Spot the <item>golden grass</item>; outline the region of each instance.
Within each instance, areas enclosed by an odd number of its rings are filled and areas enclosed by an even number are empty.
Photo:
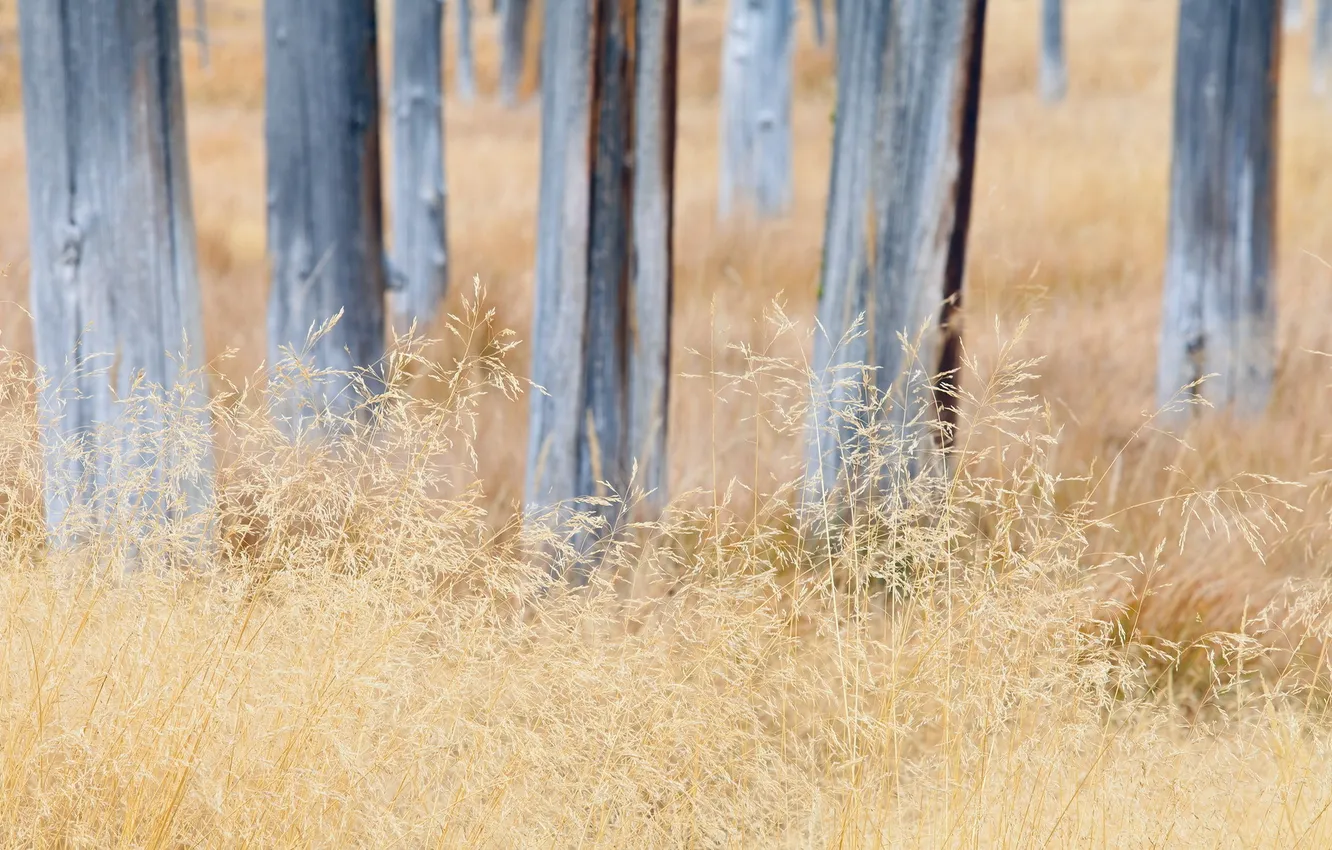
[[[860,516],[847,554],[830,563],[791,532],[802,370],[817,284],[833,101],[830,58],[800,25],[794,210],[781,221],[745,226],[716,223],[716,80],[721,2],[685,3],[677,239],[677,372],[671,417],[673,516],[609,551],[606,576],[584,594],[552,590],[541,554],[559,550],[557,537],[517,522],[525,434],[524,347],[506,351],[502,327],[528,333],[538,160],[536,104],[505,112],[494,101],[494,23],[483,13],[477,31],[481,100],[447,103],[453,312],[483,283],[493,320],[469,314],[393,386],[380,431],[292,449],[262,417],[264,391],[234,391],[259,372],[264,349],[262,63],[257,0],[216,0],[212,69],[199,70],[188,50],[192,162],[216,418],[225,449],[211,523],[218,545],[198,553],[192,529],[102,522],[74,552],[46,555],[33,497],[38,465],[27,404],[0,404],[0,655],[0,832],[6,845],[411,846],[1327,846],[1332,839],[1323,663],[1329,511],[1323,484],[1329,301],[1332,231],[1322,213],[1332,113],[1308,94],[1306,34],[1287,36],[1280,153],[1280,364],[1273,410],[1261,423],[1202,422],[1181,441],[1150,427],[1165,223],[1173,14],[1133,0],[1069,3],[1070,101],[1052,109],[1035,96],[1035,0],[993,0],[968,285],[967,444],[954,476],[940,490]],[[16,191],[0,194],[0,341],[11,355],[0,385],[11,401],[27,398],[26,225],[16,52],[0,52],[0,171]],[[132,555],[141,569],[129,580],[110,579]]]

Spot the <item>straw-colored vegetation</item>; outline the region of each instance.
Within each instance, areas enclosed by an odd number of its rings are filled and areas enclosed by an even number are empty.
[[[1048,109],[1035,96],[1035,2],[993,0],[969,284],[965,419],[951,471],[883,499],[859,501],[836,541],[798,534],[799,463],[832,102],[829,58],[802,37],[796,118],[796,207],[788,219],[761,227],[723,228],[713,221],[719,0],[685,5],[677,329],[678,380],[671,415],[675,508],[660,525],[622,529],[590,588],[570,593],[548,576],[570,557],[563,532],[519,521],[528,313],[537,167],[535,109],[448,103],[455,319],[395,355],[372,425],[351,422],[293,446],[264,415],[273,393],[259,379],[263,337],[262,71],[255,0],[216,0],[213,70],[190,72],[192,148],[219,451],[215,510],[155,525],[122,497],[101,517],[72,517],[83,544],[48,551],[41,525],[27,319],[16,305],[0,314],[0,783],[0,843],[21,846],[1161,846],[1320,847],[1332,844],[1326,661],[1329,521],[1322,443],[1332,405],[1326,386],[1332,238],[1324,212],[1332,113],[1307,95],[1304,35],[1288,39],[1282,133],[1281,352],[1278,393],[1268,420],[1245,426],[1216,421],[1173,436],[1154,428],[1151,383],[1164,225],[1173,20],[1166,7],[1124,0],[1069,3],[1071,100]],[[0,55],[0,171],[20,185],[23,165],[13,50]],[[0,196],[6,299],[23,304],[23,194]],[[851,459],[868,464],[895,456],[891,438],[869,432]],[[181,464],[192,464],[190,417],[165,416]],[[477,28],[483,90],[495,74],[489,23]]]

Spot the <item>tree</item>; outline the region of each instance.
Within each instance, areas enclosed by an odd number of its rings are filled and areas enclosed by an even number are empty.
[[[596,0],[592,3],[546,4],[544,51],[542,159],[533,335],[533,381],[545,390],[532,396],[527,464],[527,503],[538,510],[552,509],[584,496],[610,496],[602,482],[623,495],[637,452],[649,486],[659,487],[654,505],[664,497],[671,288],[671,242],[678,21],[678,3],[655,0]]]
[[[1324,97],[1328,94],[1329,72],[1332,68],[1332,0],[1318,0],[1315,14],[1313,40],[1313,44],[1311,53],[1313,66],[1312,73],[1314,93]]]
[[[823,0],[811,0],[812,12],[816,43],[822,47],[826,41],[826,27]]]
[[[524,62],[526,31],[530,0],[501,0],[500,4],[501,26],[500,30],[501,46],[500,88],[502,102],[509,107],[517,104]]]
[[[1239,414],[1257,414],[1265,408],[1271,390],[1274,368],[1274,294],[1272,289],[1276,164],[1275,132],[1277,111],[1280,28],[1276,3],[1245,0],[1182,0],[1178,33],[1169,235],[1157,388],[1162,405],[1177,397],[1183,387],[1220,408],[1232,408]],[[1219,376],[1194,386],[1210,374]]]
[[[394,281],[390,296],[392,321],[396,332],[405,335],[414,324],[428,330],[447,289],[447,198],[443,153],[442,32],[443,0],[395,0],[392,99],[392,186]]]
[[[871,275],[870,300],[873,314],[871,355],[880,392],[901,404],[890,416],[900,437],[916,447],[907,453],[910,475],[919,471],[923,460],[950,444],[957,417],[950,392],[960,363],[961,341],[960,314],[975,166],[986,9],[986,0],[903,0],[893,4],[888,38],[878,136],[879,151],[873,162],[876,221],[876,255]],[[915,344],[905,350],[900,340],[904,336]]]
[[[347,374],[376,364],[383,355],[385,271],[383,247],[375,0],[345,0],[313,4],[300,0],[269,0],[265,3],[268,236],[271,270],[268,331],[271,360],[278,363],[286,346],[307,354],[311,366]],[[346,411],[355,403],[346,380],[335,380],[292,400],[318,412],[327,406],[335,412]],[[309,330],[341,313],[338,323],[305,350]]]
[[[181,469],[182,458],[162,433],[163,406],[176,405],[206,430],[206,393],[201,374],[202,323],[186,145],[178,9],[175,0],[112,0],[72,7],[43,0],[24,0],[19,7],[25,124],[28,156],[32,302],[37,362],[48,379],[40,395],[41,436],[47,459],[45,497],[47,527],[60,530],[71,508],[100,497],[99,511],[129,508],[168,518],[193,510],[208,497],[208,459],[205,453],[195,469]]]
[[[880,97],[888,18],[888,4],[841,0],[838,9],[837,94],[833,146],[833,158],[826,211],[823,260],[818,309],[819,327],[814,338],[815,379],[812,429],[807,467],[807,502],[821,506],[838,485],[845,455],[852,449],[865,400],[859,384],[860,373],[846,374],[839,366],[868,363],[867,336],[855,324],[868,308],[870,172]]]
[[[722,61],[721,156],[718,214],[725,220],[737,208],[765,217],[783,213],[792,201],[792,150],[790,121],[792,90],[794,0],[731,0]]]
[[[458,16],[458,34],[457,85],[459,97],[465,102],[471,102],[475,97],[475,66],[472,33],[472,0],[457,0]]]
[[[1284,28],[1287,30],[1299,30],[1303,25],[1303,7],[1302,0],[1283,0],[1283,14]]]
[[[1064,99],[1067,89],[1067,72],[1064,41],[1063,0],[1043,0],[1042,13],[1042,25],[1040,83],[1042,97],[1048,102],[1057,102]]]

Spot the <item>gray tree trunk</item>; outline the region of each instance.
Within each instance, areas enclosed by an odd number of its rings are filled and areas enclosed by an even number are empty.
[[[392,168],[391,189],[394,278],[390,299],[392,322],[397,334],[406,334],[415,323],[419,332],[428,333],[447,288],[447,197],[443,150],[442,35],[444,9],[442,0],[395,0],[392,97]]]
[[[675,0],[596,0],[592,3],[547,4],[544,54],[542,182],[538,228],[537,297],[533,334],[533,380],[547,392],[531,397],[527,498],[530,507],[544,511],[575,498],[625,495],[635,455],[642,462],[642,483],[657,491],[645,504],[660,506],[665,500],[665,453],[669,357],[675,92],[678,9]],[[622,506],[606,504],[595,509],[612,522]]]
[[[1232,408],[1241,415],[1260,414],[1270,397],[1274,368],[1274,320],[1273,261],[1276,167],[1276,133],[1280,33],[1276,3],[1245,0],[1182,0],[1178,40],[1169,238],[1157,389],[1162,405],[1208,374],[1218,375],[1189,390],[1220,408]]]
[[[545,81],[542,90],[542,136],[531,366],[532,380],[539,388],[530,398],[525,500],[529,507],[541,510],[562,506],[575,497],[584,392],[583,356],[587,318],[587,250],[589,245],[591,94],[591,29],[593,20],[588,3],[546,3],[542,59]]]
[[[762,216],[775,216],[787,210],[792,198],[792,159],[791,124],[794,0],[730,0],[722,66],[721,153],[719,197],[719,216],[725,220],[737,209]]]
[[[823,46],[826,42],[826,25],[823,0],[811,0],[813,20],[816,42],[819,46]]]
[[[269,0],[265,3],[268,236],[271,270],[268,331],[271,361],[276,364],[288,346],[317,369],[348,373],[378,364],[384,350],[385,263],[383,246],[375,0],[309,3],[304,0]],[[343,413],[357,402],[346,379],[331,378],[317,387],[294,387],[293,402],[302,404],[304,411]],[[308,332],[341,312],[341,319],[331,331],[307,346]]]
[[[1332,74],[1332,0],[1318,0],[1315,15],[1312,51],[1312,81],[1314,92],[1321,97],[1326,97],[1329,92],[1329,79]]]
[[[1043,0],[1040,78],[1041,96],[1048,102],[1059,102],[1065,97],[1067,89],[1067,69],[1065,55],[1063,0]]]
[[[500,89],[502,102],[507,106],[514,106],[518,103],[519,92],[524,64],[525,44],[525,37],[530,0],[501,0],[500,6],[501,24],[500,29],[501,47]]]
[[[643,509],[654,518],[667,506],[667,424],[669,404],[671,323],[673,296],[673,230],[679,17],[678,0],[640,0],[635,41],[637,49],[633,134],[633,240],[629,366],[629,450],[638,464],[639,480],[634,483],[651,493],[643,500]]]
[[[457,84],[459,97],[465,102],[471,102],[475,97],[475,64],[472,33],[472,0],[457,0],[458,14],[458,35]]]
[[[101,512],[127,510],[150,517],[179,516],[203,504],[209,496],[208,452],[190,462],[162,435],[163,409],[177,408],[207,433],[206,392],[201,372],[203,339],[186,143],[177,0],[117,0],[72,6],[47,0],[25,0],[19,6],[26,134],[31,248],[31,291],[37,362],[48,380],[40,394],[41,437],[47,462],[45,501],[48,528],[59,532],[71,509],[97,495]]]
[[[200,63],[206,69],[209,65],[210,61],[208,29],[206,11],[207,0],[194,0],[195,33],[199,52]]]
[[[872,353],[879,389],[898,403],[886,412],[904,445],[907,467],[888,474],[918,474],[922,463],[950,444],[956,415],[949,388],[955,381],[960,354],[960,311],[974,176],[986,4],[985,0],[902,0],[893,4],[884,69],[883,96],[878,141],[880,149],[873,166],[877,228],[875,260],[871,287]],[[912,344],[906,350],[899,339],[902,335]]]
[[[1283,25],[1285,30],[1294,31],[1300,29],[1303,25],[1303,5],[1302,0],[1283,0]]]
[[[841,0],[838,10],[837,93],[832,165],[826,213],[823,262],[818,311],[819,325],[814,338],[814,377],[811,434],[806,474],[806,502],[818,508],[846,482],[840,478],[844,463],[856,450],[855,437],[865,404],[862,367],[869,363],[867,329],[856,324],[866,311],[869,267],[870,171],[879,106],[888,16],[887,4]]]

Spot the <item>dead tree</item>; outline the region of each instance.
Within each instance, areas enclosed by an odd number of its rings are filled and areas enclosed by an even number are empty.
[[[545,389],[531,398],[526,497],[529,507],[540,511],[568,505],[570,499],[624,494],[635,458],[643,465],[645,484],[659,491],[648,503],[660,505],[664,492],[669,358],[676,55],[679,11],[675,0],[594,0],[590,3],[546,4],[544,51],[542,161],[533,335],[533,381]],[[610,519],[619,509],[606,506],[601,512]]]
[[[840,480],[846,457],[856,451],[855,439],[865,402],[861,367],[869,362],[865,329],[856,325],[868,306],[870,173],[878,114],[888,17],[888,4],[841,0],[838,7],[837,93],[832,162],[825,223],[823,260],[814,348],[813,416],[807,468],[807,502],[820,508],[844,482]]]
[[[719,215],[725,220],[737,209],[763,216],[779,215],[787,209],[792,199],[792,165],[791,120],[794,0],[730,0],[722,64],[721,144]]]
[[[1294,31],[1300,29],[1303,25],[1303,5],[1302,0],[1283,0],[1283,28],[1289,31]]]
[[[526,28],[530,5],[530,0],[501,0],[500,5],[501,24],[500,28],[501,48],[500,90],[502,102],[507,106],[517,105],[525,57]]]
[[[320,371],[348,374],[377,364],[384,351],[385,264],[383,247],[375,0],[310,3],[303,0],[268,0],[265,4],[268,236],[271,272],[268,326],[271,361],[277,364],[289,348]],[[332,378],[319,386],[295,390],[293,399],[303,412],[346,411],[356,402],[347,379]],[[309,331],[341,313],[333,329],[307,347]]]
[[[458,29],[457,44],[458,48],[457,69],[457,87],[459,97],[465,102],[471,102],[475,97],[475,64],[472,33],[472,0],[457,0],[458,16]]]
[[[163,410],[179,405],[180,412],[207,428],[201,368],[203,340],[182,89],[177,0],[115,0],[81,5],[25,0],[19,6],[25,127],[28,156],[32,302],[37,361],[47,380],[40,397],[41,437],[47,459],[45,497],[47,527],[60,530],[71,509],[97,495],[99,512],[129,508],[167,517],[189,512],[208,498],[207,451],[189,465],[162,433]]]
[[[1245,0],[1182,0],[1178,33],[1169,237],[1157,382],[1158,400],[1164,405],[1184,392],[1245,416],[1262,412],[1270,395],[1274,371],[1274,316],[1273,263],[1280,24],[1277,3]]]
[[[1064,99],[1067,89],[1067,69],[1065,55],[1063,0],[1043,0],[1042,11],[1042,26],[1040,80],[1041,95],[1045,101],[1053,103]]]
[[[887,413],[899,439],[913,446],[902,455],[909,460],[905,471],[914,476],[937,449],[949,447],[957,414],[950,388],[957,379],[961,345],[960,313],[972,199],[979,112],[986,0],[903,0],[893,3],[885,59],[877,154],[873,162],[877,251],[871,275],[872,356],[880,393],[896,403]],[[904,349],[902,336],[912,344]]]
[[[395,0],[391,130],[393,151],[391,184],[393,264],[390,298],[392,324],[397,334],[405,334],[415,325],[422,332],[429,330],[447,288],[447,197],[443,149],[442,34],[444,8],[442,0]]]
[[[209,41],[206,8],[207,0],[194,0],[195,35],[199,52],[200,64],[205,68],[209,67],[210,60]]]
[[[1315,14],[1313,40],[1311,55],[1312,61],[1312,77],[1314,93],[1325,98],[1329,91],[1329,77],[1332,70],[1332,0],[1318,0]]]

